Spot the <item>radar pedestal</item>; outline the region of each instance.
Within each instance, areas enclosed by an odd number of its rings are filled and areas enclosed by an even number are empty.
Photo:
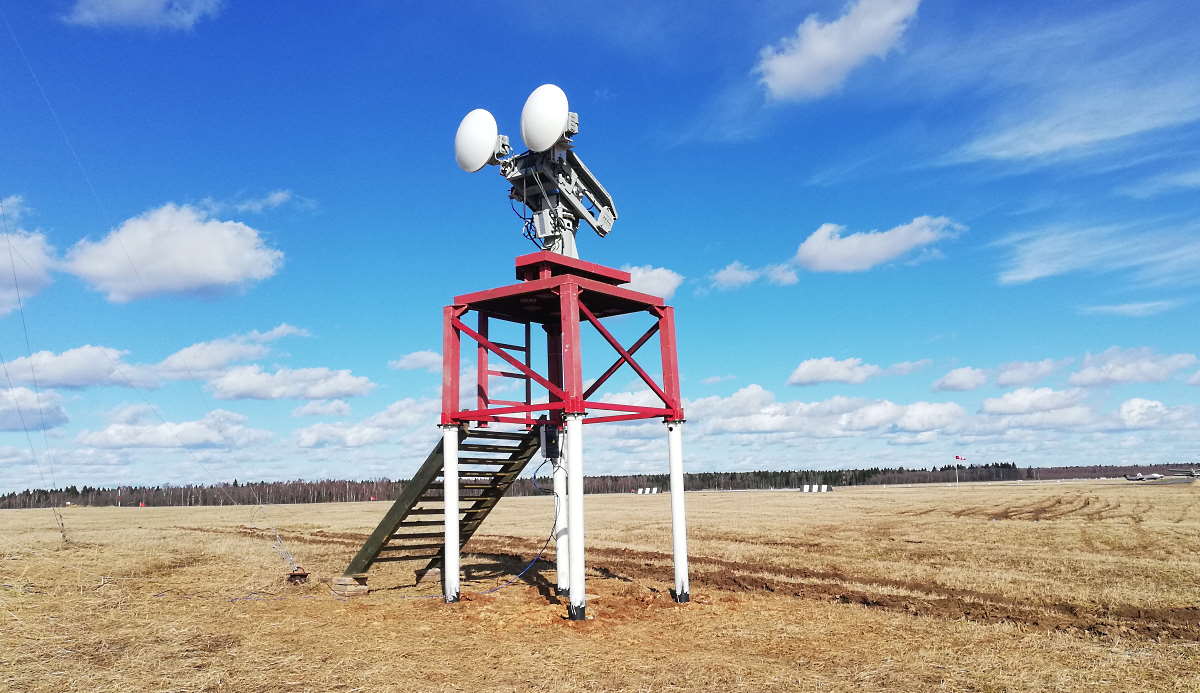
[[[622,287],[632,279],[627,272],[544,251],[516,258],[516,284],[457,296],[443,313],[443,377],[442,398],[444,509],[443,586],[447,602],[458,599],[459,518],[458,495],[459,463],[458,430],[470,425],[512,424],[544,431],[543,454],[552,459],[557,510],[555,528],[559,589],[570,594],[569,618],[585,619],[584,446],[586,425],[657,418],[664,422],[670,475],[676,602],[689,600],[682,458],[683,407],[680,392],[673,308],[658,297]],[[658,400],[649,406],[602,401],[591,398],[622,366],[629,366]],[[591,385],[584,386],[581,331],[592,328],[613,348],[616,358]],[[650,318],[646,331],[628,347],[620,343],[604,324],[605,318],[642,313]],[[475,401],[465,408],[460,400],[464,336],[475,344],[477,385]],[[515,378],[525,386],[523,400],[492,398],[491,378]],[[524,344],[501,343],[488,337],[497,320],[517,324],[525,336]],[[661,369],[655,378],[636,358],[636,353],[657,336]],[[534,329],[545,336],[546,367],[538,370],[531,361]],[[547,394],[534,402],[534,388]],[[492,368],[493,360],[507,364],[503,369]]]

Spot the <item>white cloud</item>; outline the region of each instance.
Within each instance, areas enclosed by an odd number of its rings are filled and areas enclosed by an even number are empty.
[[[928,359],[921,359],[921,360],[901,362],[889,366],[887,370],[888,374],[903,375],[907,375],[925,368],[932,364],[932,360]]]
[[[1130,383],[1161,382],[1168,380],[1174,373],[1198,363],[1195,354],[1183,353],[1161,356],[1148,347],[1125,349],[1112,347],[1098,354],[1087,354],[1081,369],[1070,376],[1068,380],[1070,384],[1084,387]]]
[[[741,287],[756,281],[761,275],[761,271],[752,269],[740,261],[734,261],[711,275],[711,280],[714,286],[721,289],[729,289]]]
[[[1084,272],[1094,274],[1128,272],[1136,283],[1152,286],[1196,284],[1200,278],[1194,269],[1200,265],[1200,242],[1194,229],[1168,229],[1125,226],[1081,227],[1057,226],[1033,231],[1012,234],[1000,240],[997,245],[1010,249],[1010,256],[999,276],[1001,284],[1017,284],[1055,276]]]
[[[828,94],[839,88],[853,70],[873,57],[882,58],[896,45],[916,12],[920,0],[858,0],[846,6],[844,15],[825,23],[815,15],[809,15],[798,28],[795,36],[786,38],[777,45],[764,48],[755,71],[771,95],[777,99],[814,99]]]
[[[1163,300],[1159,301],[1127,303],[1121,304],[1086,306],[1081,308],[1080,312],[1084,314],[1093,314],[1114,315],[1126,317],[1142,317],[1159,314],[1173,309],[1181,305],[1182,301],[1172,300]]]
[[[1140,428],[1151,427],[1160,423],[1169,416],[1169,410],[1162,402],[1140,398],[1132,398],[1123,402],[1119,408],[1118,415],[1124,425],[1130,428]]]
[[[1097,153],[1117,152],[1130,145],[1144,146],[1169,128],[1200,119],[1200,93],[1194,88],[1197,63],[1192,47],[1194,31],[1163,11],[1167,5],[1129,3],[1072,7],[1070,12],[1048,12],[1032,23],[1026,17],[979,23],[979,30],[955,32],[952,40],[937,42],[937,49],[913,60],[913,73],[938,94],[950,87],[968,92],[973,101],[987,110],[983,120],[969,129],[977,135],[958,150],[954,158],[961,161],[992,160],[1039,164]]]
[[[52,283],[51,271],[56,263],[55,251],[42,233],[32,232],[15,227],[28,210],[21,195],[11,195],[0,200],[0,218],[4,223],[1,227],[7,232],[0,234],[0,256],[5,258],[0,265],[0,315],[7,314]]]
[[[845,227],[827,222],[811,234],[799,247],[794,259],[795,263],[811,271],[834,272],[855,272],[867,270],[900,257],[913,250],[953,236],[966,228],[945,217],[920,216],[910,222],[885,231],[860,232],[842,236]]]
[[[860,384],[884,371],[878,365],[863,363],[861,358],[854,357],[838,360],[830,356],[802,361],[794,370],[787,380],[788,385],[808,385],[833,382]]]
[[[684,280],[683,275],[666,268],[647,265],[625,265],[620,268],[632,275],[632,281],[623,287],[656,296],[669,300]]]
[[[408,398],[393,403],[384,410],[357,423],[316,424],[297,431],[297,446],[304,448],[337,447],[354,448],[386,442],[399,431],[433,423],[441,403],[432,399],[419,400]]]
[[[310,401],[292,410],[292,417],[315,416],[345,416],[350,414],[350,405],[343,400],[337,399],[331,400],[316,400]]]
[[[996,384],[1002,386],[1027,385],[1042,379],[1050,375],[1060,368],[1067,364],[1069,360],[1057,361],[1049,358],[1037,361],[1006,363],[999,367],[996,377]]]
[[[928,359],[900,362],[884,368],[873,364],[863,363],[862,359],[854,357],[838,360],[830,357],[806,360],[797,366],[786,382],[790,385],[807,385],[831,382],[839,382],[859,384],[873,377],[881,375],[907,375],[929,366],[932,362]]]
[[[346,447],[350,448],[376,444],[385,442],[390,435],[389,431],[379,427],[358,425],[318,423],[297,431],[297,444],[304,448],[337,447]]]
[[[429,350],[420,350],[403,355],[398,359],[388,361],[388,367],[397,370],[423,370],[433,373],[440,373],[443,365],[440,353]]]
[[[175,293],[211,293],[237,289],[273,276],[282,264],[283,253],[267,246],[257,230],[239,222],[210,219],[203,211],[188,205],[167,204],[125,222],[98,242],[80,240],[68,253],[65,268],[106,294],[109,301],[123,302],[155,295]]]
[[[200,20],[216,16],[222,5],[222,0],[78,0],[63,18],[67,23],[95,27],[107,26],[190,30]]]
[[[28,357],[20,357],[3,365],[13,383],[34,384],[44,387],[81,388],[93,386],[117,386],[141,388],[157,388],[158,378],[150,367],[123,362],[123,357],[127,352],[108,347],[84,345],[57,354],[49,351],[36,352]]]
[[[237,211],[246,212],[260,212],[278,207],[293,199],[294,193],[289,190],[275,190],[260,198],[253,198],[239,201],[233,205]]]
[[[904,412],[896,422],[896,427],[904,431],[913,432],[927,431],[941,429],[951,426],[965,417],[965,412],[960,405],[952,402],[945,403],[915,402],[905,407]]]
[[[247,420],[246,416],[223,410],[213,410],[198,421],[147,423],[114,423],[98,431],[83,431],[78,437],[79,443],[98,448],[238,448],[264,442],[273,436],[270,432],[245,426]]]
[[[61,405],[61,396],[51,391],[42,391],[38,393],[25,387],[14,387],[0,390],[0,431],[33,431],[53,428],[68,422],[68,417]]]
[[[987,373],[983,370],[971,367],[961,367],[951,371],[936,381],[933,386],[935,390],[944,391],[965,391],[977,389],[987,382]]]
[[[121,405],[109,411],[107,417],[110,422],[120,424],[135,424],[140,423],[151,417],[159,417],[158,412],[152,405],[145,403],[134,403]]]
[[[168,377],[209,377],[217,370],[235,362],[261,358],[271,351],[265,344],[287,336],[309,336],[308,331],[283,323],[266,332],[252,331],[248,333],[193,344],[170,355],[159,364],[158,368]]]
[[[218,399],[271,399],[294,398],[320,400],[365,395],[376,386],[368,378],[353,375],[350,370],[332,370],[326,367],[294,369],[282,368],[272,373],[265,372],[257,365],[235,367],[209,381],[208,387]]]
[[[1190,170],[1161,174],[1122,188],[1119,191],[1133,198],[1145,199],[1173,192],[1194,190],[1200,187],[1200,168]]]
[[[777,264],[775,265],[768,265],[761,270],[762,275],[771,283],[775,285],[782,286],[792,285],[798,283],[799,279],[795,269],[786,264]]]
[[[981,409],[983,413],[1005,415],[1022,414],[1066,408],[1078,404],[1083,398],[1084,392],[1078,389],[1059,391],[1048,388],[1020,388],[997,397],[984,400]]]
[[[722,375],[710,376],[702,379],[700,383],[710,385],[726,381],[736,379],[735,375]]]
[[[1198,373],[1193,374],[1191,378],[1186,382],[1190,385],[1200,385],[1200,371],[1196,372]]]

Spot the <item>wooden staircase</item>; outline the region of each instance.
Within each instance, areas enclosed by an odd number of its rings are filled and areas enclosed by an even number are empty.
[[[416,571],[419,580],[431,569],[440,567],[444,548],[443,489],[443,446],[440,439],[411,481],[407,484],[382,520],[346,568],[342,577],[334,581],[334,590],[344,594],[363,593],[370,568],[376,563],[415,561],[424,565]],[[459,441],[460,548],[467,543],[540,448],[540,426],[526,432],[517,432],[460,428]]]

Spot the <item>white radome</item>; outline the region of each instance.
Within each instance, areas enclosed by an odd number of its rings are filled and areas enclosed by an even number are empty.
[[[568,100],[562,89],[552,84],[544,84],[535,89],[526,100],[521,114],[521,131],[523,140],[530,151],[541,152],[550,149],[561,139],[567,127],[569,114]]]
[[[479,170],[489,162],[495,153],[498,131],[497,122],[491,113],[484,109],[473,109],[461,121],[455,136],[455,155],[458,166],[467,172],[474,172]]]

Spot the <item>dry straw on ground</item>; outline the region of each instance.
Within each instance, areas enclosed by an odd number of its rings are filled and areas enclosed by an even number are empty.
[[[1200,484],[1155,485],[1114,482],[840,489],[827,495],[786,492],[688,494],[694,602],[683,606],[671,603],[668,496],[588,496],[589,622],[563,621],[564,607],[552,596],[553,566],[540,563],[521,580],[493,594],[481,594],[517,573],[544,542],[553,509],[547,498],[505,499],[464,556],[466,600],[450,607],[437,599],[436,579],[414,587],[411,570],[386,565],[370,582],[377,592],[352,601],[338,599],[320,582],[288,587],[283,563],[271,548],[276,527],[302,564],[318,577],[336,576],[385,509],[385,503],[215,508],[69,508],[64,517],[73,545],[62,546],[50,511],[0,511],[0,690],[328,691],[524,690],[1071,691],[1200,691]]]

